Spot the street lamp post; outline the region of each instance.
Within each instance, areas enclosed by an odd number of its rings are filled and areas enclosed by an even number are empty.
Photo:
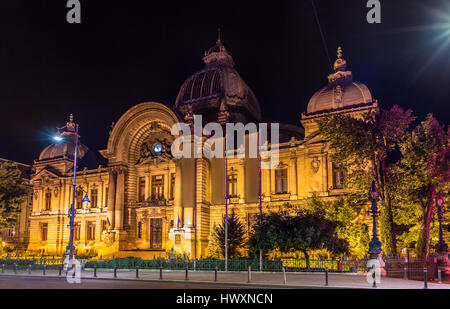
[[[59,130],[66,129],[73,134],[73,142],[75,147],[74,154],[73,179],[72,200],[70,212],[70,230],[69,243],[66,249],[66,255],[68,256],[70,265],[72,264],[74,256],[74,247],[73,243],[74,237],[74,228],[75,206],[76,184],[77,155],[78,151],[78,131],[79,125],[73,122],[73,116],[71,113],[69,121],[64,127],[58,128],[58,132],[54,139],[55,141],[60,142],[65,141],[64,135],[68,135],[64,132],[62,137]],[[86,192],[86,194],[81,202],[85,202],[90,203],[89,199]]]
[[[436,203],[438,212],[439,228],[439,241],[437,246],[438,260],[438,264],[440,269],[443,274],[445,280],[450,277],[450,262],[448,256],[448,246],[445,242],[443,238],[443,234],[442,225],[443,216],[444,200],[442,195],[438,195],[436,198]]]
[[[371,188],[369,192],[369,199],[372,203],[371,208],[368,212],[372,216],[373,220],[373,233],[371,242],[369,244],[369,254],[371,259],[378,259],[378,257],[381,252],[381,248],[382,244],[378,238],[377,233],[376,219],[380,212],[377,207],[377,203],[379,200],[379,195],[376,186],[375,181],[373,181],[372,184]]]
[[[437,250],[439,253],[443,253],[448,252],[448,246],[445,242],[443,238],[443,234],[442,225],[443,216],[444,200],[442,195],[438,195],[436,198],[437,210],[438,210],[439,230],[439,241],[437,246]]]

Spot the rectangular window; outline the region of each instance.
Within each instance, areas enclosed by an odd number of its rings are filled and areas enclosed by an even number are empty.
[[[47,191],[45,194],[45,201],[44,210],[50,210],[51,208],[51,191]]]
[[[287,175],[287,170],[286,168],[284,169],[279,169],[275,170],[275,177],[276,193],[282,194],[283,193],[287,193],[288,189],[287,187],[288,182]]]
[[[95,240],[95,223],[93,222],[88,222],[87,225],[87,240],[91,240],[89,241]]]
[[[75,201],[76,205],[75,206],[76,209],[82,209],[83,207],[82,198],[83,200],[83,191],[78,191],[77,193],[76,191],[76,196]]]
[[[156,176],[152,176],[152,200],[163,200],[164,198],[164,179],[163,175],[154,175]]]
[[[141,239],[142,237],[142,222],[140,222],[142,221],[138,222],[138,236],[137,234],[138,239]]]
[[[43,241],[47,241],[48,237],[48,223],[42,223],[41,228],[41,240]]]
[[[174,199],[175,183],[175,177],[176,177],[175,173],[171,173],[170,178],[171,176],[170,181],[170,199]]]
[[[238,177],[236,173],[232,173],[231,175],[228,175],[228,197],[236,197],[238,196],[237,187],[237,177]]]
[[[107,221],[105,220],[101,220],[101,238],[103,238],[103,235],[106,233],[107,229]]]
[[[139,203],[145,200],[145,177],[139,177],[138,184]]]
[[[90,192],[91,192],[90,203],[90,208],[97,208],[98,206],[98,189],[91,189]]]
[[[107,186],[105,189],[105,203],[104,207],[106,208],[108,204],[108,201],[109,189]]]
[[[80,234],[81,231],[79,223],[75,223],[74,226],[74,232],[73,236],[74,240],[78,241],[80,240],[80,236],[81,232]]]
[[[341,189],[345,187],[345,171],[343,167],[334,163],[332,165],[333,189]]]

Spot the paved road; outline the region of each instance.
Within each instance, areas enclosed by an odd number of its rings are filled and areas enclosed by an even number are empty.
[[[243,288],[243,285],[229,285],[206,283],[161,282],[141,281],[115,280],[105,280],[83,279],[80,284],[69,284],[66,280],[66,278],[52,278],[34,277],[20,276],[16,277],[12,276],[0,276],[0,289],[84,289],[232,289]],[[247,285],[245,288],[252,288]]]
[[[218,272],[218,283],[214,283],[214,272],[201,271],[189,272],[189,281],[185,281],[185,271],[164,271],[163,280],[159,280],[159,271],[145,270],[140,270],[138,280],[134,270],[119,270],[115,280],[113,270],[98,270],[95,280],[92,269],[85,269],[81,275],[82,284],[68,284],[64,275],[59,279],[57,270],[47,270],[46,277],[42,277],[42,271],[34,270],[30,276],[27,271],[19,270],[19,276],[15,276],[11,270],[7,270],[4,274],[0,274],[0,288],[86,288],[90,289],[101,288],[170,289],[192,289],[199,288],[204,289],[245,288],[330,288],[361,289],[372,289],[372,284],[367,282],[365,274],[329,274],[329,285],[325,287],[325,277],[323,273],[292,273],[286,274],[286,284],[283,283],[282,273],[262,273],[256,272],[252,273],[251,283],[249,285],[247,272]],[[420,281],[407,280],[383,277],[377,287],[383,289],[423,289],[424,283]],[[450,289],[450,284],[438,284],[429,282],[428,289]]]

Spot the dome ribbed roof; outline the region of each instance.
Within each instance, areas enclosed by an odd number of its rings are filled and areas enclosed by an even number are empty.
[[[64,141],[64,142],[52,144],[43,149],[39,156],[39,160],[46,160],[58,158],[62,157],[73,158],[75,150],[75,146],[73,141]],[[78,142],[77,156],[79,159],[83,158],[89,149],[84,145]]]
[[[224,102],[233,120],[243,122],[261,119],[261,112],[258,100],[252,91],[234,68],[234,61],[219,39],[214,46],[206,52],[203,58],[205,64],[205,68],[197,72],[188,78],[181,86],[174,107],[184,115],[188,113],[199,113],[204,115],[209,114],[209,121],[216,121],[221,106]]]
[[[48,160],[61,159],[67,159],[72,160],[74,159],[76,130],[75,129],[76,125],[73,121],[73,116],[71,113],[69,122],[67,122],[66,126],[62,128],[58,128],[58,133],[60,129],[67,129],[59,135],[63,138],[60,142],[49,145],[42,150],[37,161],[38,162],[44,162]],[[82,168],[86,167],[91,168],[97,168],[98,166],[106,163],[105,159],[101,157],[99,153],[95,151],[92,151],[78,140],[77,155],[77,167]]]
[[[369,104],[373,102],[372,96],[367,86],[359,82],[353,81],[352,72],[350,71],[346,71],[346,61],[342,57],[342,50],[340,46],[338,49],[338,58],[334,64],[334,73],[328,76],[329,84],[315,93],[310,100],[307,107],[307,114],[323,113],[335,110],[339,110]]]

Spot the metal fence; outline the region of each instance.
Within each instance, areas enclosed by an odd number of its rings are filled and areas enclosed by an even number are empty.
[[[437,263],[437,259],[434,257],[430,257],[425,259],[413,258],[408,258],[388,258],[385,260],[386,266],[385,264],[386,276],[394,278],[404,278],[412,280],[424,280],[424,268],[428,269],[427,270],[427,280],[435,280],[437,277],[438,268]]]
[[[366,264],[368,263],[364,260],[310,260],[308,264],[306,260],[290,258],[283,258],[279,259],[263,259],[263,271],[272,272],[281,272],[284,266],[287,272],[323,272],[326,268],[331,272],[367,272]],[[137,266],[142,269],[158,269],[162,266],[164,269],[173,270],[182,270],[186,268],[194,269],[194,261],[187,259],[159,259],[145,260],[138,258],[118,258],[114,259],[106,260],[99,259],[85,261],[85,268],[94,268],[92,267],[113,269],[115,267],[122,269],[131,269]],[[254,270],[260,270],[260,264],[259,259],[241,259],[236,258],[228,260],[228,271],[247,271],[249,266]],[[219,271],[225,271],[225,261],[221,259],[200,259],[196,261],[195,269],[208,271],[213,270],[217,267]]]

